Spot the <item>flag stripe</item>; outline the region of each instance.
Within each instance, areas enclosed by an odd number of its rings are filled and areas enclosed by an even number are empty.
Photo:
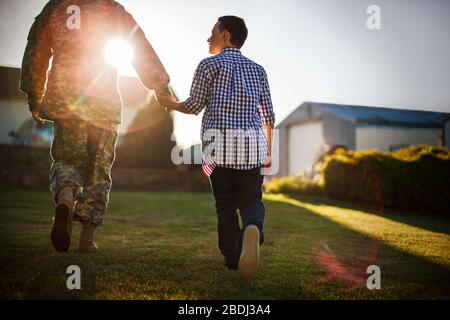
[[[212,158],[210,154],[209,153],[203,161],[202,166],[202,172],[204,176],[209,177],[212,173],[216,165],[215,161]]]

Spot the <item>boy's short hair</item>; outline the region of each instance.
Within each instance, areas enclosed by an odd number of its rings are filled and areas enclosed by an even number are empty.
[[[235,47],[241,48],[245,42],[248,34],[248,30],[243,19],[239,17],[233,16],[223,16],[218,19],[219,23],[219,30],[221,31],[226,30],[230,33],[231,37],[230,41]]]

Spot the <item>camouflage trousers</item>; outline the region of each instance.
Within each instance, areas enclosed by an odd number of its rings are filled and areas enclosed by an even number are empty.
[[[50,189],[56,203],[58,193],[62,188],[69,186],[73,188],[75,201],[74,214],[74,220],[83,221],[88,221],[97,225],[101,224],[108,205],[111,186],[111,178],[110,173],[115,155],[115,147],[118,135],[116,122],[100,122],[94,123],[78,120],[63,120],[54,122],[54,138],[51,149],[51,154],[53,161],[50,171]]]

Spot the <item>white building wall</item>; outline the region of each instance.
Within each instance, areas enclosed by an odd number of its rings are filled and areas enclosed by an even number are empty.
[[[289,127],[288,132],[288,175],[296,175],[303,171],[311,169],[315,159],[321,147],[324,143],[322,125],[322,121],[303,123]]]
[[[288,162],[289,156],[288,158],[289,153],[288,144],[288,127],[277,127],[276,129],[278,133],[278,139],[274,139],[272,143],[273,144],[272,149],[272,157],[278,157],[278,159],[273,159],[273,161],[278,161],[279,166],[278,167],[278,173],[274,176],[278,177],[287,176],[288,174]],[[275,145],[278,144],[278,156],[274,150],[277,146]]]
[[[403,146],[422,144],[437,145],[439,140],[439,136],[443,133],[441,129],[420,128],[393,128],[370,126],[356,127],[356,150],[367,149],[378,149],[382,151],[388,151],[396,149]]]

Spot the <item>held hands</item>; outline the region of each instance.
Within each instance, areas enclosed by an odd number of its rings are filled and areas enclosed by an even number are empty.
[[[165,108],[166,111],[170,112],[174,110],[183,113],[187,114],[191,114],[190,110],[188,109],[184,103],[185,102],[178,102],[175,96],[170,89],[170,88],[167,84],[167,86],[161,88],[157,90],[156,91],[156,96],[158,101],[161,106]]]
[[[173,95],[167,96],[158,96],[157,94],[157,99],[160,104],[160,105],[164,107],[166,111],[170,112],[177,109],[176,108],[177,102],[174,96]]]
[[[165,108],[166,111],[170,112],[176,108],[176,103],[177,103],[176,99],[168,86],[165,87],[161,89],[157,90],[156,91],[156,96],[158,101],[161,106]]]

